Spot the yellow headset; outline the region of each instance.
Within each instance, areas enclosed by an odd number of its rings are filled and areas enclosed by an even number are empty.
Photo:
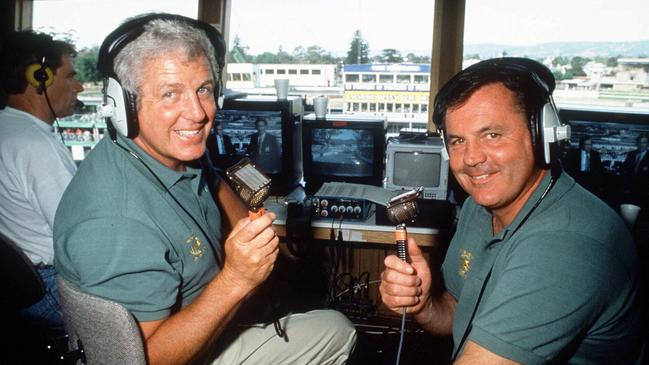
[[[42,63],[33,63],[27,66],[25,72],[25,77],[28,83],[35,88],[36,88],[38,93],[40,94],[48,87],[53,83],[54,79],[54,75],[50,67],[46,66],[45,56],[41,62]]]

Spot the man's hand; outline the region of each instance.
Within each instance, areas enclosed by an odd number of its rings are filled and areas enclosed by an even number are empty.
[[[225,253],[225,261],[222,273],[232,284],[247,292],[251,291],[264,281],[272,272],[279,248],[279,240],[272,227],[272,223],[276,217],[274,213],[270,212],[252,221],[248,218],[239,220],[228,237],[224,245]]]
[[[401,313],[402,307],[406,307],[408,313],[416,314],[422,311],[426,302],[430,300],[431,274],[429,266],[420,249],[413,238],[408,238],[407,247],[408,252],[411,262],[409,263],[402,261],[395,255],[391,255],[385,258],[384,263],[386,267],[381,276],[381,283],[379,288],[382,298],[383,303],[389,308],[397,313]]]

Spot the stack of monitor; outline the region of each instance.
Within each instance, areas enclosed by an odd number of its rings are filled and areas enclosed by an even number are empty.
[[[308,195],[313,195],[326,182],[344,182],[383,187],[394,190],[424,187],[423,199],[445,200],[448,178],[448,162],[442,158],[441,151],[443,147],[440,138],[434,137],[409,135],[401,139],[397,138],[386,139],[386,121],[384,117],[363,117],[340,114],[328,114],[325,119],[318,119],[312,114],[304,116],[302,100],[298,97],[290,97],[286,100],[278,100],[273,97],[248,96],[226,100],[224,107],[217,112],[216,122],[222,126],[224,135],[228,136],[234,148],[229,153],[219,154],[214,151],[208,151],[216,168],[223,171],[245,157],[251,158],[256,165],[272,179],[271,195],[287,195],[298,186],[302,186]],[[264,141],[272,140],[277,148],[265,142],[262,147],[257,141],[257,129],[262,119],[265,134]],[[266,153],[274,156],[262,157]]]

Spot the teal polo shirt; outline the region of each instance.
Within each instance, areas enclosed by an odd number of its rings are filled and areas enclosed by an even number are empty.
[[[562,173],[537,207],[533,208],[550,184],[549,172],[512,223],[494,236],[492,229],[492,215],[469,198],[462,208],[457,229],[447,252],[442,269],[447,290],[458,302],[453,323],[455,351],[460,352],[467,341],[471,340],[501,356],[525,364],[543,364],[551,362],[575,364],[632,364],[638,357],[642,342],[639,331],[638,266],[635,249],[630,234],[619,216],[603,202],[574,182],[569,175]]]
[[[63,195],[56,214],[54,226],[55,265],[59,274],[80,287],[83,291],[121,303],[140,321],[151,321],[165,318],[193,301],[217,273],[222,260],[220,214],[200,169],[188,167],[186,172],[177,172],[166,167],[150,156],[129,139],[118,136],[116,142],[133,153],[135,157],[108,138],[102,139],[84,161]]]

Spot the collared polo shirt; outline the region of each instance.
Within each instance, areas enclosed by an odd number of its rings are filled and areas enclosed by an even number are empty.
[[[169,316],[176,310],[190,303],[219,271],[219,265],[222,261],[220,222],[220,214],[200,169],[188,168],[184,173],[171,170],[151,157],[131,140],[118,135],[115,143],[108,137],[99,142],[83,163],[65,193],[57,211],[54,230],[55,248],[55,265],[60,274],[89,293],[122,303],[139,321],[158,320]]]
[[[494,236],[492,229],[492,215],[469,198],[462,209],[456,233],[452,240],[443,265],[443,271],[446,288],[458,302],[453,323],[455,350],[459,352],[469,339],[501,356],[524,364],[541,364],[552,362],[576,364],[587,363],[602,363],[631,364],[637,359],[642,341],[639,332],[639,318],[637,260],[631,236],[618,215],[604,203],[578,185],[566,173],[561,173],[545,197],[540,200],[551,179],[549,172],[513,222]]]

